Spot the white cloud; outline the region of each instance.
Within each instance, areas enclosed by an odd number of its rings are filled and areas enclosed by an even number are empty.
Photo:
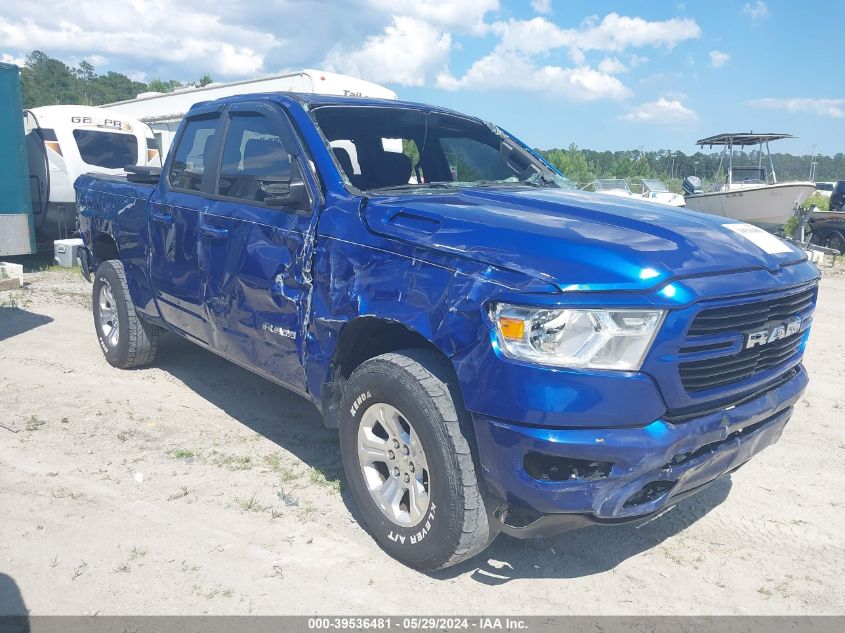
[[[534,11],[539,14],[548,14],[552,13],[551,0],[532,0],[531,5]]]
[[[462,0],[458,2],[446,2],[439,0],[369,0],[370,4],[377,9],[395,17],[400,16],[414,17],[436,27],[449,31],[458,32],[469,32],[477,35],[482,34],[486,31],[488,26],[485,22],[486,14],[499,10],[499,0]]]
[[[743,6],[742,13],[749,16],[754,21],[762,19],[768,16],[769,12],[768,6],[766,4],[763,0],[758,0],[752,5],[751,3],[747,3]]]
[[[629,59],[629,63],[630,67],[635,68],[644,64],[650,61],[649,57],[632,54]]]
[[[616,57],[606,57],[599,63],[597,68],[600,72],[612,75],[627,72],[628,68]]]
[[[626,72],[629,67],[617,56],[627,49],[647,46],[671,49],[681,41],[700,37],[701,29],[692,19],[676,19],[653,21],[610,13],[600,20],[596,15],[586,19],[576,28],[565,29],[540,16],[527,20],[494,21],[490,30],[501,38],[492,52],[476,61],[461,78],[444,71],[438,76],[437,86],[447,89],[521,89],[564,98],[571,101],[618,100],[630,96],[631,92],[615,75]],[[557,49],[565,49],[573,67],[565,67],[540,63],[538,59]],[[600,51],[617,54],[606,56],[595,69],[587,63],[587,51]],[[632,54],[629,62],[633,66],[645,63],[648,58]]]
[[[671,48],[683,41],[700,37],[701,29],[694,20],[686,18],[675,18],[663,21],[649,21],[639,17],[626,17],[611,12],[599,21],[597,16],[592,16],[583,21],[579,27],[574,29],[564,29],[542,17],[538,17],[528,20],[512,20],[494,23],[492,29],[501,36],[501,46],[509,50],[535,54],[563,47],[578,51],[595,51],[621,52],[626,49],[649,46]]]
[[[0,62],[9,64],[13,64],[21,67],[25,64],[25,57],[17,57],[7,53],[3,53],[0,57]]]
[[[729,62],[731,58],[729,54],[718,50],[714,50],[709,53],[711,67],[716,68],[722,67]]]
[[[845,99],[841,98],[763,98],[747,102],[753,107],[784,110],[790,113],[807,112],[822,116],[833,118],[845,118]]]
[[[395,17],[392,24],[386,27],[383,33],[368,37],[357,50],[347,51],[339,47],[329,53],[324,63],[327,69],[360,77],[377,82],[416,86],[424,85],[429,77],[438,72],[444,72],[449,59],[452,46],[450,34],[440,32],[429,24],[417,18],[405,16]]]
[[[680,100],[661,97],[657,101],[644,103],[621,117],[623,120],[635,122],[649,122],[665,124],[675,124],[695,121],[698,117],[697,113],[683,105]]]
[[[13,10],[9,7],[0,8],[0,40],[7,49],[26,50],[41,49],[50,55],[66,58],[113,58],[131,59],[146,58],[147,62],[185,67],[194,64],[216,74],[242,76],[263,71],[265,56],[274,48],[282,45],[283,41],[261,27],[238,26],[222,19],[198,1],[155,0],[136,0],[130,3],[99,2],[91,0],[44,0],[38,3],[16,3]]]
[[[566,68],[551,65],[535,66],[532,61],[521,55],[500,51],[494,52],[476,61],[462,78],[457,79],[447,73],[440,74],[437,82],[439,87],[450,90],[465,89],[488,90],[517,90],[564,98],[571,101],[592,101],[604,99],[621,99],[629,96],[630,92],[621,81],[610,75],[585,66]]]

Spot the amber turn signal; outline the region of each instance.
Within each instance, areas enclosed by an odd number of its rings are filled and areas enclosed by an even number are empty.
[[[509,317],[500,316],[498,321],[501,334],[505,338],[515,340],[521,340],[523,337],[525,329],[525,324],[523,320]]]

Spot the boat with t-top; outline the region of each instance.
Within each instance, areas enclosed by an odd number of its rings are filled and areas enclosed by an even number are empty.
[[[724,133],[698,140],[696,144],[702,147],[723,146],[717,174],[725,174],[706,191],[702,190],[700,179],[694,176],[686,177],[683,184],[687,209],[723,216],[750,223],[770,231],[778,230],[786,223],[799,205],[816,190],[813,182],[778,182],[768,144],[776,140],[796,138],[790,134],[749,132],[745,133]],[[756,165],[734,165],[734,147],[743,148],[747,146],[758,146]],[[769,168],[763,162],[764,147]]]

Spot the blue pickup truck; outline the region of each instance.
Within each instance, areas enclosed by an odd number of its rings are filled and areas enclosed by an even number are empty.
[[[546,536],[583,525],[630,521],[656,514],[740,466],[778,439],[809,379],[801,363],[815,306],[819,273],[800,250],[754,227],[722,218],[649,203],[579,191],[522,142],[493,124],[449,110],[407,102],[294,94],[258,94],[198,104],[186,115],[163,169],[136,168],[126,177],[86,175],[76,180],[85,277],[92,275],[95,331],[108,363],[124,369],[153,362],[162,329],[173,332],[313,401],[329,427],[337,428],[346,484],[369,531],[385,551],[407,565],[426,570],[452,565],[482,551],[500,531],[518,537]]]

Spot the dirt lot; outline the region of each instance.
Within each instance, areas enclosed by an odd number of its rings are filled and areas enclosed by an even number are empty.
[[[551,539],[523,542],[501,536],[485,554],[459,567],[432,575],[419,574],[389,559],[352,518],[344,492],[335,433],[325,430],[310,403],[185,342],[169,337],[154,368],[131,371],[114,370],[104,361],[93,333],[88,286],[72,271],[30,273],[26,290],[0,293],[0,534],[0,571],[16,584],[26,608],[33,614],[269,614],[360,613],[809,614],[845,613],[845,343],[841,328],[845,298],[845,275],[825,277],[807,361],[813,382],[781,440],[728,480],[719,482],[646,525],[590,528]],[[21,608],[9,584],[0,588],[0,614]]]

